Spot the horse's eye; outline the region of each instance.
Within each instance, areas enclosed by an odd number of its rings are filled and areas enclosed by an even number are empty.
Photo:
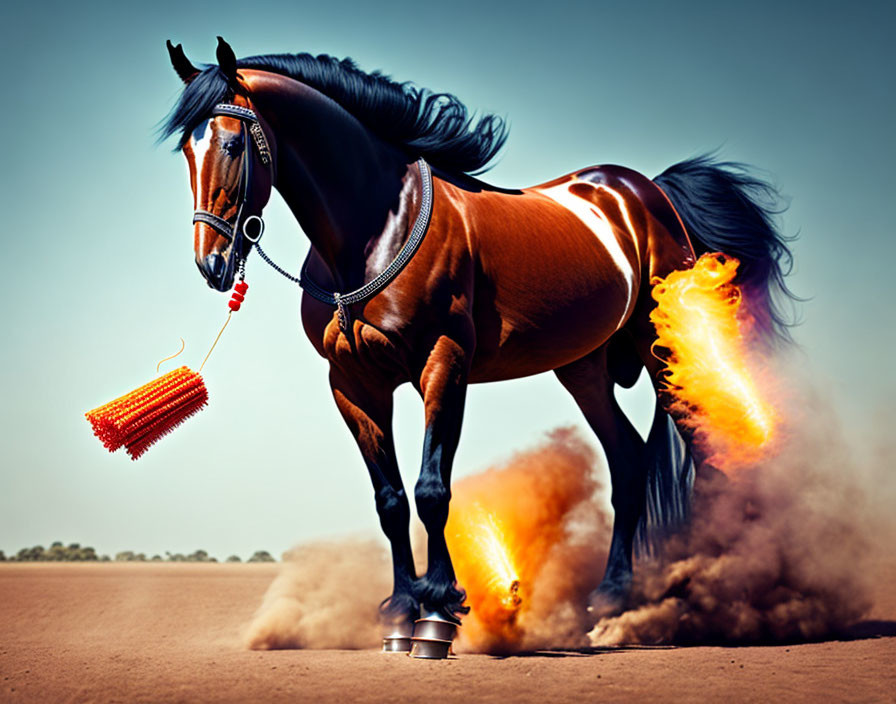
[[[243,142],[242,138],[235,138],[225,142],[222,146],[223,151],[231,158],[234,159],[242,153],[243,149]]]

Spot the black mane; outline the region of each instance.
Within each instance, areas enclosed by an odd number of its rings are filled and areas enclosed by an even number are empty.
[[[364,73],[348,58],[341,60],[324,54],[316,57],[306,54],[271,54],[243,58],[236,63],[238,68],[265,70],[296,79],[333,99],[382,139],[405,148],[411,157],[421,157],[447,172],[473,174],[485,172],[507,139],[507,129],[503,119],[493,114],[484,114],[477,119],[457,97],[446,93],[435,93],[408,83],[400,83],[379,72]],[[181,131],[178,150],[188,141],[191,130],[208,115],[216,103],[232,99],[233,90],[218,65],[208,65],[185,88],[178,102],[160,126],[160,135],[163,140]]]

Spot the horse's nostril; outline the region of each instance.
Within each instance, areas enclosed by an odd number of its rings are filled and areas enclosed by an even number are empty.
[[[224,257],[219,254],[213,253],[206,256],[205,261],[205,269],[211,278],[219,278],[224,272],[226,264]]]

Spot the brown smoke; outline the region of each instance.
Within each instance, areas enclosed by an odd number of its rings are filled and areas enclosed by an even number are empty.
[[[465,618],[458,643],[459,651],[506,652],[551,647],[588,645],[585,634],[590,623],[585,607],[588,593],[595,588],[604,565],[609,539],[610,519],[597,503],[602,488],[593,476],[595,454],[574,429],[559,429],[549,434],[547,440],[529,451],[517,453],[508,462],[457,482],[453,490],[452,511],[446,533],[460,583],[467,588],[471,613]],[[520,607],[512,612],[490,600],[482,573],[488,574],[488,565],[481,564],[481,558],[461,537],[470,528],[466,521],[476,519],[481,512],[468,512],[468,506],[483,506],[503,528],[502,536],[519,580]]]
[[[286,554],[279,574],[271,584],[244,638],[247,647],[258,650],[302,648],[331,649],[354,649],[375,647],[381,637],[378,621],[378,605],[390,590],[390,570],[385,550],[375,541],[347,540],[301,545]]]
[[[524,603],[510,627],[503,630],[483,621],[476,611],[465,617],[458,651],[505,652],[554,646],[587,646],[586,632],[591,624],[586,609],[587,595],[598,582],[605,561],[609,537],[610,517],[596,504],[601,488],[592,476],[595,454],[574,430],[562,429],[550,433],[546,442],[529,451],[516,454],[507,463],[454,483],[451,515],[461,511],[466,502],[481,500],[510,527],[521,572]],[[391,588],[387,554],[376,542],[348,539],[297,547],[285,555],[280,574],[274,579],[245,635],[246,646],[253,649],[304,648],[358,648],[377,647],[381,634],[376,608]],[[418,571],[425,570],[425,540],[415,540]],[[469,602],[476,603],[476,594],[469,593]]]
[[[601,619],[589,635],[593,645],[721,642],[728,643],[799,641],[838,636],[870,609],[872,538],[886,530],[869,492],[882,475],[857,458],[843,438],[831,408],[811,392],[783,407],[784,438],[776,447],[774,456],[728,477],[711,469],[698,474],[692,523],[688,531],[667,543],[663,560],[637,565],[631,602],[626,613]]]

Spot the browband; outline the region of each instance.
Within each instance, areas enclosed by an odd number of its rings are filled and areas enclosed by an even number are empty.
[[[252,109],[228,103],[219,103],[214,106],[211,112],[212,116],[226,116],[236,118],[248,123],[250,132],[259,154],[260,159],[264,165],[268,165],[271,160],[271,156],[267,141],[256,114]]]

